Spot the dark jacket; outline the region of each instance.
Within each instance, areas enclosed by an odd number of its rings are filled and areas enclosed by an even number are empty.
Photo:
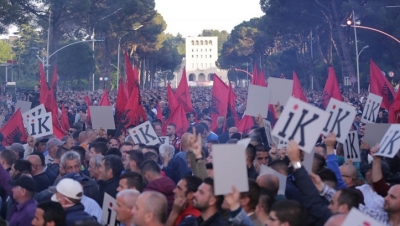
[[[251,167],[246,169],[249,169],[247,170],[248,178],[251,179],[256,180],[258,176],[258,174],[256,170],[255,169],[254,165],[251,165]]]
[[[169,178],[170,178],[177,184],[181,178],[193,174],[188,166],[186,159],[186,153],[185,151],[181,151],[172,158],[168,164],[168,166],[163,168],[163,170]]]
[[[221,212],[216,212],[215,214],[205,221],[203,219],[201,216],[198,219],[197,217],[197,222],[196,226],[228,226],[229,224],[227,220],[219,213]]]
[[[49,188],[52,184],[51,184],[49,179],[46,173],[44,172],[35,176],[33,176],[33,178],[35,181],[37,185],[37,189],[36,192],[40,192]]]
[[[145,187],[144,191],[156,191],[161,193],[167,198],[168,208],[168,216],[172,210],[172,208],[174,200],[174,195],[173,190],[174,190],[176,186],[175,184],[170,178],[166,177],[162,177],[160,178],[155,180],[151,182]]]
[[[80,203],[79,203],[75,205],[66,209],[65,208],[66,218],[66,224],[67,226],[71,226],[79,222],[84,222],[88,223],[91,222],[96,223],[97,221],[97,219],[95,217],[91,216],[87,213],[84,210],[84,206]]]
[[[55,173],[52,169],[51,170],[48,166],[45,171],[45,173],[47,176],[49,180],[51,185],[54,184],[55,181],[58,175],[59,174],[55,174]]]
[[[226,131],[218,136],[218,140],[220,144],[224,144],[227,143],[228,139],[229,141],[229,132],[227,129]]]
[[[99,186],[99,198],[96,200],[100,206],[104,206],[103,205],[104,194],[106,193],[113,197],[114,198],[116,198],[117,190],[117,189],[119,185],[119,178],[117,177],[115,177],[107,181],[100,181],[98,182]]]
[[[332,215],[331,211],[329,210],[327,205],[323,201],[320,196],[318,191],[311,180],[305,168],[301,167],[293,172],[293,176],[295,177],[295,182],[298,188],[302,195],[303,203],[302,203],[305,208],[312,219],[308,218],[307,221],[308,222],[314,221],[312,225],[318,226],[322,226]],[[306,224],[309,225],[311,224]]]
[[[81,183],[83,184],[84,194],[84,195],[89,197],[98,202],[98,201],[100,198],[99,186],[98,185],[95,180],[92,179],[81,172],[80,174],[83,178],[84,179]],[[117,184],[119,183],[119,179],[117,183]],[[101,205],[99,206],[102,206],[102,202]],[[104,194],[103,195],[104,197]]]

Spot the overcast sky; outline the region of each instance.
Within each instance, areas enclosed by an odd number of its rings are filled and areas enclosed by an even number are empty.
[[[167,24],[166,32],[176,35],[178,32],[185,36],[196,36],[200,34],[203,29],[214,29],[231,31],[237,24],[255,17],[259,17],[263,15],[259,4],[259,0],[155,0],[156,4],[156,9],[163,17]]]

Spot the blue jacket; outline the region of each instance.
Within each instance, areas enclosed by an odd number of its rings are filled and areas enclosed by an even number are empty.
[[[337,160],[336,155],[332,154],[328,155],[327,154],[326,160],[327,168],[333,171],[335,174],[337,178],[337,189],[345,188],[347,187],[345,183],[342,178],[342,176],[340,172],[339,167]]]
[[[186,153],[185,151],[181,151],[172,158],[169,163],[168,166],[163,168],[163,170],[169,178],[170,178],[177,184],[181,178],[192,174],[190,169],[188,166],[186,159]]]
[[[75,205],[66,209],[65,208],[66,218],[66,224],[67,226],[71,226],[75,224],[75,223],[82,222],[88,223],[91,222],[97,223],[97,219],[95,217],[91,216],[87,213],[84,210],[84,206],[80,203],[79,203]]]

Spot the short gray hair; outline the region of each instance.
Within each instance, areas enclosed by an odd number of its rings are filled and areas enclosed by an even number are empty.
[[[67,159],[69,161],[76,159],[77,159],[79,164],[81,165],[81,159],[79,154],[75,151],[68,151],[62,155],[61,158],[61,165],[64,167],[66,167],[66,163]]]
[[[116,197],[122,197],[124,201],[124,204],[129,208],[133,208],[136,203],[137,199],[140,194],[140,192],[134,189],[125,189],[127,190],[123,190],[117,193]]]
[[[160,144],[159,151],[161,155],[161,157],[164,157],[166,151],[168,150],[172,151],[171,152],[172,157],[175,153],[175,147],[169,144],[162,144],[161,146]]]
[[[100,167],[101,165],[102,159],[103,161],[104,156],[100,155],[93,155],[95,156],[91,156],[90,159],[91,161],[93,158],[96,167]]]

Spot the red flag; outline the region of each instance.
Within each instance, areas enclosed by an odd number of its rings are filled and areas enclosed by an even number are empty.
[[[212,123],[212,130],[215,130],[217,127],[217,120],[219,116],[224,116],[224,118],[227,114],[228,106],[228,99],[229,95],[227,95],[229,91],[229,90],[226,84],[215,74],[214,73],[213,82],[212,95],[211,112],[210,112]]]
[[[106,90],[105,90],[99,103],[99,106],[111,106],[109,99],[108,91]]]
[[[268,110],[268,114],[267,119],[271,124],[271,125],[273,128],[276,122],[276,118],[275,109],[274,105],[270,104],[269,103]]]
[[[54,135],[59,139],[61,139],[66,135],[66,131],[65,133],[59,124],[58,121],[56,122],[53,121],[53,135]]]
[[[239,119],[237,115],[236,106],[236,101],[237,97],[233,90],[231,82],[229,82],[228,95],[228,100],[227,113],[226,118],[232,117],[233,118],[234,118],[236,126],[239,122]]]
[[[266,80],[265,82],[264,70],[261,70],[260,74],[258,76],[258,80],[256,85],[263,86],[263,87],[267,87]]]
[[[142,105],[141,97],[139,87],[137,83],[134,87],[134,89],[130,98],[128,101],[123,114],[120,119],[120,123],[119,124],[116,132],[116,136],[118,136],[124,132],[125,132],[128,127],[133,125],[136,126],[142,123],[143,122],[147,121],[147,115]]]
[[[192,102],[188,85],[186,74],[186,70],[187,69],[183,68],[182,76],[179,84],[176,91],[175,96],[176,99],[178,103],[182,103],[184,108],[186,112],[194,112],[192,104]]]
[[[307,98],[304,93],[302,89],[301,85],[295,72],[294,70],[293,73],[293,89],[292,93],[293,97],[297,98],[307,103],[308,102]]]
[[[255,125],[254,120],[252,116],[245,115],[241,120],[237,126],[238,130],[239,131],[245,135],[250,131],[251,127],[253,127]]]
[[[127,103],[127,99],[125,89],[125,85],[123,79],[120,79],[119,83],[119,87],[116,101],[115,112],[115,123],[118,127],[119,124]]]
[[[171,123],[175,124],[176,128],[176,133],[178,137],[180,137],[186,132],[189,127],[189,124],[187,120],[186,119],[186,113],[182,104],[180,102],[178,106],[175,110],[174,110],[169,118],[165,124],[164,123],[162,130],[164,135],[166,132],[167,126]]]
[[[43,65],[40,61],[39,67],[40,71],[40,103],[42,104],[46,104],[48,98],[49,90],[47,85],[46,78]]]
[[[87,106],[87,112],[86,110],[87,116],[87,123],[89,124],[91,123],[90,112],[90,106],[92,106],[91,100],[89,99],[88,95],[85,95],[84,100],[86,102]]]
[[[23,122],[22,115],[20,109],[18,109],[10,118],[0,130],[0,135],[1,133],[4,138],[2,144],[3,146],[7,146],[12,144],[13,143],[21,143],[26,142],[27,138],[27,133],[25,130]]]
[[[175,110],[178,105],[177,101],[171,87],[169,83],[168,82],[167,94],[168,98],[168,102],[169,108],[171,112],[171,113]]]
[[[161,103],[158,103],[157,114],[157,119],[161,120],[162,123],[163,121],[162,110],[160,104]]]
[[[394,103],[394,93],[393,88],[390,83],[382,73],[382,72],[375,63],[374,63],[371,58],[370,63],[370,92],[379,96],[383,97],[381,105],[382,108],[389,110],[391,105]]]
[[[126,52],[125,55],[125,60],[127,77],[127,81],[126,85],[129,98],[132,94],[132,92],[136,83],[138,82],[138,71],[136,66],[134,70],[133,68],[130,61],[129,55]]]
[[[334,98],[340,101],[343,101],[343,98],[340,91],[336,75],[333,67],[329,67],[328,78],[325,87],[323,91],[323,103],[324,108],[326,108],[330,100],[330,98]]]
[[[62,108],[61,123],[62,128],[66,131],[68,131],[70,127],[70,124],[68,119],[67,112],[64,106],[64,104],[62,104]]]
[[[52,83],[51,89],[54,93],[54,95],[56,91],[57,81],[58,76],[57,73],[58,67],[56,66],[54,69]]]
[[[253,75],[251,84],[256,85],[257,85],[259,79],[258,76],[259,78],[258,73],[258,71],[256,63],[255,62],[253,69]]]

